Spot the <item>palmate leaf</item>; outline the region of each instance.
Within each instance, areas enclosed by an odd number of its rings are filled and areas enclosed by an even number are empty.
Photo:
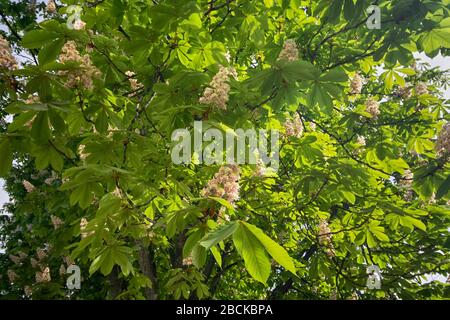
[[[250,275],[256,280],[265,284],[270,274],[271,268],[271,264],[264,247],[258,239],[241,223],[239,223],[237,228],[233,234],[233,242],[238,252],[244,260],[245,266]]]
[[[258,239],[275,261],[276,261],[286,269],[295,274],[296,272],[295,266],[292,258],[288,254],[285,249],[269,237],[263,233],[263,231],[255,226],[245,222],[242,222],[243,226],[244,226]]]
[[[238,229],[239,225],[239,223],[235,221],[228,223],[221,226],[212,232],[206,235],[200,242],[201,245],[207,249],[209,249],[230,236]]]
[[[427,54],[430,54],[440,48],[450,48],[450,28],[446,28],[434,29],[428,32],[421,37],[420,43]]]

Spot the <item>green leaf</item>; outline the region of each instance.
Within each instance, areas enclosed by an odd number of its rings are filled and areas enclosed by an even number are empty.
[[[328,22],[334,24],[340,21],[340,17],[344,0],[333,0],[331,4],[329,6],[327,13],[328,18]]]
[[[441,28],[437,29],[433,29],[423,35],[420,39],[420,43],[427,54],[431,54],[434,51],[442,47],[445,48],[450,48],[450,28]]]
[[[272,257],[276,261],[282,266],[286,269],[296,275],[296,271],[293,259],[289,255],[285,249],[274,241],[271,238],[264,234],[262,230],[253,225],[249,224],[245,222],[241,222],[261,243]]]
[[[320,77],[320,81],[325,82],[346,82],[348,79],[348,77],[345,71],[341,68],[335,68],[337,69],[333,69],[329,72],[325,74],[324,74]]]
[[[343,195],[346,200],[352,204],[354,204],[356,199],[355,195],[351,192],[343,190],[341,190],[341,194]]]
[[[256,280],[265,284],[270,274],[271,269],[271,265],[266,253],[264,246],[261,243],[241,222],[237,225],[239,226],[233,234],[233,242],[238,252],[244,260],[245,266],[250,275]]]
[[[216,247],[218,246],[213,246],[215,247],[211,247],[210,250],[219,266],[221,267],[222,265],[222,257],[218,248]]]
[[[316,82],[316,83],[313,84],[308,96],[308,104],[312,107],[319,103],[319,107],[321,110],[328,111],[330,110],[332,106],[332,102],[331,98],[327,92],[320,84]]]
[[[40,48],[44,45],[50,42],[51,42],[51,40],[55,39],[59,36],[57,33],[48,31],[46,30],[34,30],[27,32],[22,39],[21,43],[23,47],[30,49]]]
[[[64,39],[58,39],[44,46],[39,52],[38,56],[39,64],[43,65],[56,60],[64,44]]]
[[[437,199],[441,198],[447,194],[449,194],[448,193],[450,189],[450,175],[448,175],[444,182],[440,185],[436,193],[436,197]]]
[[[367,243],[370,248],[375,248],[377,245],[377,243],[371,232],[370,233],[369,228],[366,232],[366,239]]]
[[[191,255],[191,253],[195,245],[199,244],[198,243],[201,239],[203,235],[203,231],[199,229],[191,234],[190,234],[185,243],[183,249],[183,258],[185,258]]]
[[[220,227],[209,233],[200,241],[200,244],[208,250],[209,249],[230,236],[236,231],[239,225],[236,221],[235,221],[225,224],[220,226]]]
[[[318,69],[313,65],[309,62],[305,61],[295,61],[291,62],[281,62],[282,68],[282,74],[291,82],[298,80],[315,80],[319,79],[320,73]]]
[[[216,197],[207,197],[209,198],[216,201],[217,202],[225,207],[231,211],[234,211],[234,207],[226,200],[222,198]]]
[[[34,139],[36,139],[37,142],[42,143],[47,143],[50,138],[50,131],[48,117],[48,113],[46,112],[40,112],[36,117],[33,122],[33,125],[31,130],[31,134]]]
[[[96,121],[95,124],[96,129],[101,133],[105,133],[108,129],[108,116],[105,110],[102,110],[98,116]]]
[[[406,216],[402,217],[402,220],[405,220],[409,222],[414,226],[419,229],[423,231],[426,231],[426,225],[420,220],[409,216]]]
[[[193,249],[191,254],[193,263],[197,268],[201,268],[206,263],[207,253],[206,249],[198,244],[196,244]]]

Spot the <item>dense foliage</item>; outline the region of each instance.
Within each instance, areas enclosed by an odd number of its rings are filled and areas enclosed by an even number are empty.
[[[0,221],[1,239],[6,251],[0,254],[0,294],[7,298],[118,299],[424,299],[449,297],[449,285],[436,281],[423,283],[429,273],[449,276],[450,178],[450,133],[448,103],[439,91],[448,84],[448,73],[414,60],[420,51],[431,57],[447,54],[450,47],[450,1],[274,0],[255,1],[227,0],[70,0],[50,2],[30,8],[27,1],[1,1],[2,32],[0,64],[2,131],[0,138],[0,175],[4,176],[12,199]],[[188,163],[172,163],[173,131],[185,128],[192,131],[195,120],[222,131],[251,128],[280,130],[280,167],[275,173],[260,163],[237,165]],[[81,290],[66,288],[67,269],[72,263],[81,267]],[[370,289],[366,287],[369,265],[381,268],[381,289]],[[381,11],[381,29],[369,28],[367,7],[375,3]]]

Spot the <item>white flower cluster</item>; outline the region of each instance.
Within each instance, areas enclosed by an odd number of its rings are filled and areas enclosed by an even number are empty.
[[[31,193],[31,192],[35,191],[36,187],[33,184],[26,180],[23,180],[22,183],[27,192],[27,193]]]
[[[364,136],[358,135],[357,138],[356,143],[361,146],[365,146],[366,145],[366,141]]]
[[[226,200],[233,205],[239,198],[239,188],[240,170],[238,165],[233,164],[229,165],[222,166],[212,179],[208,182],[207,186],[203,189],[201,193],[203,197],[215,197],[222,198]]]
[[[50,270],[49,267],[45,267],[42,271],[37,271],[35,274],[35,278],[37,283],[50,282],[51,280]]]
[[[56,231],[63,223],[63,222],[59,217],[52,215],[51,216],[51,221],[54,228]]]
[[[184,258],[182,262],[183,265],[185,266],[189,266],[193,264],[193,258],[189,256],[189,257]]]
[[[37,256],[39,261],[45,260],[48,256],[45,250],[40,248],[36,250]]]
[[[73,25],[73,29],[78,30],[83,30],[85,27],[86,23],[80,19],[79,19],[75,21]]]
[[[290,119],[289,119],[285,121],[284,125],[285,127],[286,136],[289,137],[295,137],[300,138],[303,133],[304,128],[303,127],[300,117],[298,113],[296,113],[291,121]]]
[[[437,155],[441,157],[450,156],[450,122],[447,122],[442,128],[435,145],[435,148]]]
[[[135,91],[139,90],[139,89],[143,88],[143,86],[138,80],[133,77],[135,77],[135,73],[131,71],[127,71],[126,73],[125,71],[126,76],[127,76],[132,90]],[[134,93],[130,95],[131,96],[135,95],[134,94]]]
[[[363,86],[363,79],[360,75],[359,73],[356,73],[354,77],[351,79],[350,86],[350,92],[353,94],[360,94]]]
[[[7,40],[0,35],[0,69],[5,69],[12,70],[17,69],[17,62],[14,56],[13,56],[11,48]]]
[[[10,253],[9,258],[13,263],[17,265],[21,265],[24,259],[25,260],[27,257],[26,253],[20,252],[16,255],[11,254]]]
[[[51,177],[46,178],[44,181],[44,183],[48,185],[52,185],[54,181],[58,179],[58,175],[53,171],[52,172]]]
[[[212,105],[218,107],[219,109],[226,110],[229,97],[230,86],[228,83],[230,75],[237,79],[237,72],[232,68],[226,68],[220,65],[220,70],[213,78],[209,85],[204,91],[203,95],[200,97],[199,102],[203,104]]]
[[[77,49],[74,41],[67,41],[63,47],[60,54],[59,59],[61,63],[72,62],[76,62],[80,63],[80,68],[76,70],[63,70],[58,73],[63,76],[67,76],[66,86],[70,88],[74,88],[80,86],[86,89],[91,90],[93,89],[93,79],[101,76],[100,72],[92,63],[89,55],[81,56]]]
[[[319,243],[327,248],[326,252],[329,257],[334,257],[335,255],[334,247],[332,242],[332,238],[331,229],[330,229],[327,221],[323,219],[322,219],[319,224],[319,232],[318,237]]]
[[[414,175],[413,174],[411,171],[412,170],[406,169],[408,170],[405,170],[403,175],[399,183],[401,187],[409,189],[412,186],[413,180]]]
[[[30,258],[30,262],[32,267],[35,268],[39,267],[40,266],[38,261],[36,259],[32,258]]]
[[[79,155],[80,160],[84,161],[90,154],[85,152],[85,147],[87,147],[83,144],[80,144],[77,150]]]
[[[24,292],[26,296],[30,297],[32,295],[33,291],[31,287],[29,286],[25,286],[24,288]]]
[[[64,265],[65,264],[61,264],[59,270],[59,274],[61,277],[65,275],[66,273],[66,269]]]
[[[7,269],[7,275],[9,280],[11,284],[16,282],[15,281],[18,279],[18,276],[14,270],[9,269],[8,271]]]
[[[55,13],[56,11],[56,5],[54,1],[55,0],[48,0],[46,7],[46,11],[49,13]]]
[[[73,259],[68,256],[64,256],[66,257],[63,257],[63,260],[65,264],[69,267],[70,265],[74,265],[75,263]]]
[[[418,95],[428,94],[429,93],[427,85],[425,83],[421,82],[422,83],[418,83],[415,87],[415,93]]]
[[[266,175],[267,171],[267,169],[265,165],[261,159],[258,159],[256,164],[256,168],[254,172],[254,176],[259,177],[264,177]]]
[[[407,86],[403,86],[405,87],[398,87],[395,93],[396,96],[401,98],[404,99],[409,99],[412,95],[412,91],[411,87]]]
[[[21,264],[20,258],[17,256],[11,254],[10,253],[9,258],[14,264],[19,265]]]
[[[380,113],[379,106],[379,102],[372,98],[369,98],[365,103],[365,111],[371,114],[372,118],[376,119]]]
[[[284,43],[283,47],[278,57],[279,62],[280,61],[288,61],[290,62],[299,60],[299,51],[296,44],[295,40],[291,39],[287,39]]]
[[[95,233],[93,232],[95,231],[85,232],[85,230],[88,224],[88,220],[87,219],[83,217],[80,221],[80,225],[81,237],[83,239]]]

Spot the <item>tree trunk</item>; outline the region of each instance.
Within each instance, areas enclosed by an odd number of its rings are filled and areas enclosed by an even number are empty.
[[[148,300],[157,300],[157,283],[156,270],[154,266],[152,257],[148,249],[141,244],[139,246],[139,265],[142,273],[150,279],[152,287],[151,288],[147,287],[145,289],[145,295]]]

